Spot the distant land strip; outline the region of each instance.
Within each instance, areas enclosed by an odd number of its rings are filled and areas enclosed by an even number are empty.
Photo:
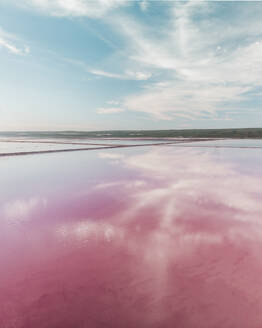
[[[16,131],[0,132],[0,137],[45,138],[70,138],[74,139],[93,138],[128,138],[132,139],[133,138],[234,138],[238,139],[242,138],[249,139],[262,139],[262,128],[232,128],[228,129],[188,129],[178,130],[174,129],[164,130],[118,130],[88,131],[22,131]]]
[[[10,137],[12,139],[0,139],[0,142],[7,143],[25,143],[44,144],[48,144],[69,145],[87,145],[106,146],[112,146],[110,145],[119,146],[126,146],[126,144],[121,144],[121,141],[125,141],[127,140],[135,142],[138,141],[138,142],[145,141],[152,141],[156,142],[157,140],[157,144],[164,143],[180,143],[189,142],[202,141],[204,140],[199,138],[197,139],[183,139],[175,138],[177,139],[171,138],[138,138],[132,139],[128,138],[101,138],[98,140],[109,141],[119,141],[120,143],[119,144],[105,143],[94,143],[89,141],[85,142],[80,142],[70,141],[73,139],[69,139],[69,141],[60,141],[62,140],[57,141],[51,140],[34,140],[27,139],[27,138],[23,140],[19,139],[14,139]],[[212,141],[217,139],[205,139],[205,141]],[[89,138],[89,140],[94,140],[93,138]],[[135,145],[142,145],[140,144],[132,144]]]

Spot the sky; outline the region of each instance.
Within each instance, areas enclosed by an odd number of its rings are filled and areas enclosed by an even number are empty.
[[[262,1],[169,1],[143,0],[139,1],[107,0],[0,0],[0,130],[79,130],[158,129],[220,128],[262,127]]]

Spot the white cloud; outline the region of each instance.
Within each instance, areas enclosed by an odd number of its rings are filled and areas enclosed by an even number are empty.
[[[91,69],[88,71],[92,74],[105,77],[111,78],[122,79],[123,77],[123,75],[114,73],[107,72],[102,70],[92,69]]]
[[[119,101],[115,100],[109,100],[108,102],[107,100],[107,104],[114,105],[119,105]]]
[[[96,75],[111,78],[127,80],[147,80],[151,77],[151,73],[142,72],[136,71],[130,71],[128,70],[124,72],[126,73],[120,74],[114,73],[103,71],[104,70],[89,69],[88,71],[93,74]]]
[[[238,102],[251,99],[249,93],[262,84],[262,22],[255,8],[237,4],[237,15],[232,12],[231,18],[209,15],[216,10],[214,3],[208,2],[188,1],[190,2],[175,2],[167,23],[155,33],[155,26],[151,27],[129,17],[119,17],[111,22],[125,37],[127,46],[126,51],[130,60],[136,62],[148,72],[161,72],[162,75],[157,82],[146,86],[143,90],[131,96],[127,96],[123,103],[127,109],[145,112],[159,119],[171,119],[175,116],[194,119],[204,117],[216,118],[218,111],[227,111],[229,107],[237,109]],[[243,27],[242,20],[251,22]]]
[[[24,51],[27,55],[28,54],[30,53],[30,47],[29,46],[25,46]]]
[[[30,52],[30,48],[27,46],[20,47],[16,45],[17,41],[18,41],[16,37],[13,35],[6,32],[2,29],[0,27],[0,48],[2,47],[11,53],[16,55],[20,55],[27,54]]]
[[[187,119],[205,118],[216,119],[219,111],[238,110],[238,103],[252,99],[256,88],[262,87],[262,36],[261,5],[236,2],[229,9],[229,14],[221,14],[223,4],[218,1],[194,1],[168,2],[168,12],[162,25],[146,23],[140,19],[141,15],[135,16],[132,12],[112,11],[112,15],[107,15],[103,21],[109,29],[118,34],[125,45],[101,65],[102,69],[90,67],[83,62],[68,59],[71,63],[96,76],[113,79],[143,81],[140,91],[126,97],[122,102],[125,109],[144,112],[158,119],[172,120],[177,116]],[[84,16],[100,18],[112,9],[130,4],[128,1],[114,0],[97,0],[96,2],[85,0],[24,0],[20,1],[10,0],[14,3],[37,9],[50,15],[63,16]],[[115,72],[105,64],[120,60],[120,67],[124,69]],[[19,53],[20,49],[8,42],[1,45],[13,53]],[[99,113],[120,112],[112,102],[113,107],[97,109]],[[142,10],[146,10],[149,1],[139,1]],[[26,53],[29,48],[25,48],[24,53]]]
[[[146,11],[147,10],[149,5],[149,1],[147,0],[143,0],[139,2],[140,7],[142,11]]]
[[[126,70],[122,73],[117,73],[109,72],[104,70],[92,68],[85,63],[85,62],[68,58],[63,58],[63,60],[71,64],[72,65],[76,66],[91,74],[98,76],[109,78],[124,80],[133,80],[144,81],[150,79],[152,75],[149,71],[143,70],[144,71],[130,70]]]
[[[17,47],[12,44],[6,40],[1,37],[0,38],[0,46],[5,48],[10,52],[14,54],[21,54],[22,52],[22,50],[17,48]]]
[[[159,119],[169,120],[176,116],[188,119],[192,119],[203,116],[203,117],[212,116],[214,119],[217,111],[225,109],[220,107],[220,104],[227,101],[234,102],[239,101],[244,98],[243,93],[249,91],[249,87],[215,85],[191,83],[189,88],[188,83],[178,83],[174,82],[167,86],[162,87],[157,85],[150,88],[139,94],[127,97],[123,103],[126,108],[130,110],[145,112],[154,116]]]
[[[11,0],[11,3],[20,6],[31,9],[34,9],[49,15],[56,16],[76,16],[101,17],[109,11],[113,9],[127,4],[125,1],[119,0],[98,0],[94,1],[84,0],[20,0]]]
[[[124,75],[128,78],[136,80],[147,80],[151,78],[152,74],[148,72],[144,72],[136,71],[135,72],[131,71],[126,71],[125,74],[127,75]]]
[[[100,114],[114,114],[119,113],[124,111],[124,109],[116,107],[111,107],[107,108],[101,108],[97,109],[97,113]]]

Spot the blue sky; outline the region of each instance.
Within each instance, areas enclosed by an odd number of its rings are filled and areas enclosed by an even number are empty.
[[[254,127],[262,127],[262,2],[226,1],[189,1],[177,2],[173,1],[75,0],[0,0],[0,130],[48,130],[155,129]]]

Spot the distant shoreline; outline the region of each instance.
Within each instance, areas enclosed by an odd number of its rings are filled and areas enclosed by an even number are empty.
[[[0,137],[36,138],[60,138],[72,139],[95,138],[131,138],[129,139],[142,138],[231,138],[238,139],[242,138],[247,139],[262,139],[262,128],[237,128],[235,129],[195,129],[173,130],[111,130],[97,131],[6,131],[0,132]]]

